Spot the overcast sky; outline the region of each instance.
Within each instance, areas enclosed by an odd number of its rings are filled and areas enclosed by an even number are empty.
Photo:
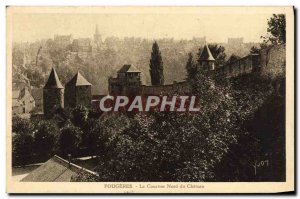
[[[13,23],[12,29],[13,37],[13,41],[33,41],[45,38],[52,38],[56,34],[72,34],[73,38],[84,37],[92,37],[95,31],[96,23],[99,27],[99,31],[103,38],[112,36],[116,36],[121,38],[126,37],[139,37],[152,39],[159,38],[190,39],[194,37],[202,37],[206,36],[208,42],[227,42],[227,37],[243,37],[245,42],[257,42],[261,41],[260,36],[266,34],[267,24],[267,19],[271,17],[271,14],[232,14],[228,13],[224,14],[197,14],[193,13],[179,14],[180,13],[164,14],[160,13],[154,14],[88,14],[41,14],[15,14],[12,21]]]

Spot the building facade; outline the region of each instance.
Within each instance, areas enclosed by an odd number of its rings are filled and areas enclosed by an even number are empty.
[[[25,86],[23,89],[19,90],[13,90],[12,93],[12,114],[15,115],[19,115],[29,113],[35,108],[35,101],[28,89]]]

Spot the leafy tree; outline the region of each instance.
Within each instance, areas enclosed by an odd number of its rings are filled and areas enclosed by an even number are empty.
[[[87,108],[81,105],[80,105],[76,107],[75,107],[72,112],[72,121],[74,125],[80,127],[84,125],[85,125],[86,121],[87,121],[89,112]]]
[[[151,81],[152,85],[163,85],[164,83],[164,73],[163,75],[164,70],[162,58],[161,53],[158,46],[157,42],[154,42],[153,47],[152,45],[152,50],[150,62],[150,71]]]
[[[15,117],[12,121],[12,130],[13,134],[12,139],[12,154],[13,164],[19,164],[23,166],[24,167],[29,161],[29,160],[33,154],[32,145],[33,147],[33,137],[32,132],[33,134],[33,128],[29,120],[20,118],[19,117]]]
[[[250,53],[253,54],[260,54],[261,49],[257,47],[253,46],[252,46],[250,50]]]
[[[238,60],[239,58],[240,60],[240,57],[234,54],[232,54],[227,61],[227,63],[232,63]]]
[[[73,156],[76,156],[78,147],[80,143],[81,140],[80,140],[82,133],[82,131],[77,127],[70,125],[68,125],[62,129],[59,139],[59,145],[60,153],[61,153],[63,157],[67,157],[69,153],[70,154]]]
[[[59,130],[55,123],[53,121],[43,120],[39,122],[38,122],[35,128],[34,140],[35,144],[35,151],[43,157],[48,158],[52,156],[55,150],[59,136]]]
[[[189,53],[188,56],[189,56],[188,60],[186,64],[187,78],[187,80],[190,80],[194,78],[196,74],[197,70],[197,66],[195,64],[193,60],[193,57],[192,53]]]
[[[106,147],[106,143],[108,140],[108,135],[104,132],[102,124],[99,119],[89,119],[83,128],[82,141],[82,145],[88,149],[89,154],[94,155],[102,156],[106,155],[105,152]]]
[[[264,43],[278,44],[282,44],[286,42],[286,19],[284,14],[273,14],[273,15],[268,21],[268,26],[267,30],[268,34],[266,36],[262,36],[263,40],[264,38]]]

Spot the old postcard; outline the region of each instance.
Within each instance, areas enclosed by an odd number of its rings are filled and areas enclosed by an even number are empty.
[[[273,193],[294,191],[294,7],[12,7],[7,8],[7,192],[12,193]]]

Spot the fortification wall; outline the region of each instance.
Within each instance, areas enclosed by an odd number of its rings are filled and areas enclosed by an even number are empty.
[[[257,54],[251,54],[247,56],[233,62],[225,65],[217,70],[217,71],[221,73],[227,77],[235,77],[240,75],[243,74],[251,73],[254,69],[259,67],[259,55]]]
[[[261,53],[261,58],[260,62],[261,66],[261,71],[262,75],[270,75],[274,77],[274,76],[283,75],[285,74],[286,60],[286,48],[285,44],[281,44],[283,45],[278,45],[267,48],[262,50]]]
[[[190,91],[190,86],[188,82],[184,81],[182,82],[174,82],[173,84],[156,86],[144,86],[146,85],[141,86],[140,91],[141,95],[166,95],[176,93],[189,93]]]

